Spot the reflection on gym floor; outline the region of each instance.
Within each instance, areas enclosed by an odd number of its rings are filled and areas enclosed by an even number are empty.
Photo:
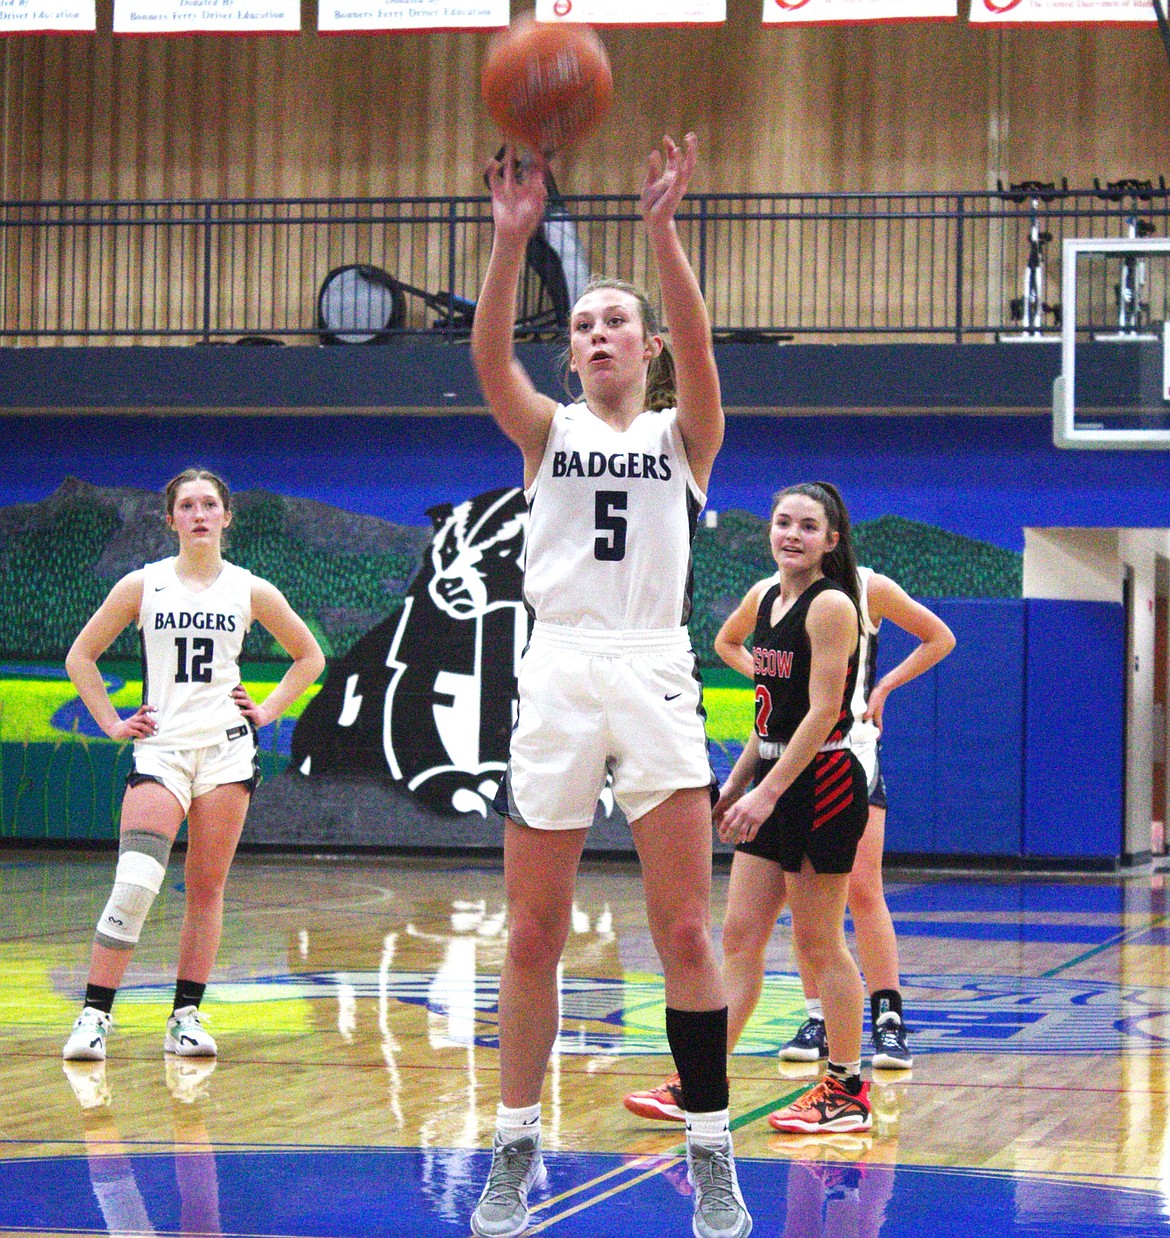
[[[508,923],[497,861],[241,857],[231,877],[223,947],[204,1008],[221,1050],[219,1061],[165,1058],[161,1046],[182,897],[175,865],[118,998],[107,1063],[62,1063],[59,1052],[84,986],[89,937],[107,887],[109,857],[6,852],[0,865],[0,1149],[0,1231],[216,1235],[463,1235],[484,1175],[497,1092],[497,995]],[[904,872],[888,882],[900,939],[914,1072],[874,1072],[874,1128],[867,1134],[803,1137],[772,1133],[766,1116],[808,1086],[817,1069],[777,1062],[776,1050],[804,1017],[785,920],[774,932],[763,999],[729,1067],[740,1176],[760,1234],[821,1238],[969,1234],[972,1221],[1001,1235],[1170,1235],[1170,1160],[1165,1099],[1170,1018],[1166,900],[1159,875],[1076,879],[936,878]],[[637,1227],[650,1234],[689,1234],[691,1206],[679,1126],[636,1119],[620,1105],[623,1094],[668,1074],[661,975],[646,927],[637,869],[617,862],[585,864],[560,977],[562,1024],[544,1095],[550,1185],[534,1201],[532,1233],[615,1238]],[[717,920],[727,882],[716,875]]]

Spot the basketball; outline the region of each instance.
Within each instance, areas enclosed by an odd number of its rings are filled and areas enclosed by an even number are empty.
[[[530,15],[518,20],[491,40],[481,74],[481,91],[486,108],[503,133],[546,156],[578,141],[604,118],[612,102],[612,75],[606,50],[597,34],[589,26],[570,24],[540,24]]]

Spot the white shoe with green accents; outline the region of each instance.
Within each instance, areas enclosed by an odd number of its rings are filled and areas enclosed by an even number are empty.
[[[175,1010],[168,1019],[164,1041],[164,1052],[176,1054],[183,1057],[213,1057],[217,1055],[217,1044],[203,1026],[199,1009],[194,1006],[186,1006]]]
[[[104,1061],[106,1057],[105,1039],[112,1022],[112,1015],[90,1006],[85,1006],[73,1025],[70,1035],[63,1048],[62,1056],[65,1061]]]

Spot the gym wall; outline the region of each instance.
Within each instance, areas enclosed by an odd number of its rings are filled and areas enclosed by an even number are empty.
[[[514,450],[485,416],[71,415],[62,413],[0,417],[5,468],[0,491],[0,739],[0,838],[111,841],[128,754],[97,734],[63,674],[62,655],[70,640],[119,574],[169,551],[159,525],[157,491],[169,476],[196,461],[224,472],[240,497],[230,555],[276,582],[321,635],[333,662],[309,724],[292,717],[261,737],[265,781],[249,819],[247,842],[256,845],[443,847],[499,845],[501,830],[482,792],[506,754],[508,683],[519,609],[514,576],[489,587],[481,633],[507,651],[486,660],[504,675],[499,684],[472,673],[465,637],[438,613],[400,628],[409,596],[418,619],[427,603],[431,528],[457,533],[459,506],[518,501],[519,463]],[[1119,603],[1023,601],[1023,528],[1130,520],[1136,504],[1170,527],[1170,494],[1161,453],[1060,452],[1051,445],[1049,420],[1034,416],[734,416],[710,491],[715,528],[701,527],[696,547],[696,647],[706,664],[713,760],[725,775],[751,725],[751,687],[718,667],[709,644],[718,623],[753,581],[772,570],[763,530],[773,490],[790,481],[824,476],[841,484],[856,521],[861,558],[934,603],[958,634],[959,648],[939,669],[896,694],[887,710],[891,851],[1008,862],[1040,858],[1108,865],[1126,854],[1120,822],[1121,719],[1113,705],[1125,655],[1115,639]],[[391,661],[404,663],[402,741],[393,736],[398,775],[387,764],[382,723]],[[134,705],[136,656],[130,631],[106,666],[125,708]],[[280,676],[272,646],[257,631],[245,651],[245,681],[263,684]],[[448,728],[451,683],[465,683],[473,703],[471,748]],[[621,816],[600,813],[591,846],[603,850],[629,849]],[[360,697],[370,717],[338,729],[345,702]],[[900,634],[888,628],[882,639],[883,665],[898,656]]]
[[[758,4],[735,0],[724,26],[710,29],[606,31],[617,86],[613,113],[590,141],[556,160],[561,191],[615,193],[636,191],[646,151],[666,132],[698,131],[703,160],[696,187],[723,192],[981,190],[1013,181],[1067,177],[1074,188],[1121,177],[1155,178],[1170,166],[1170,93],[1163,50],[1153,24],[1147,28],[983,29],[960,22],[762,29]],[[98,34],[4,39],[0,129],[0,198],[23,199],[358,196],[478,194],[481,169],[499,140],[478,99],[478,79],[487,34],[415,34],[323,37],[314,33],[316,6],[306,2],[300,36],[115,38],[109,33],[111,0],[98,1]]]

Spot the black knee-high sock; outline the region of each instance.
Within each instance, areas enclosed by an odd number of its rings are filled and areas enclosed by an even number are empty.
[[[87,983],[84,1005],[95,1008],[110,1015],[116,994],[116,989]]]
[[[205,984],[179,978],[176,985],[173,1009],[177,1010],[187,1006],[199,1006],[205,992],[206,986]]]
[[[715,1112],[729,1108],[729,1093],[727,1075],[727,1008],[705,1011],[685,1011],[666,1007],[666,1030],[668,1040],[680,1078],[685,1111],[697,1113]]]
[[[871,1027],[876,1028],[879,1019],[884,1013],[891,1012],[896,1013],[900,1020],[902,1016],[902,1004],[900,992],[895,989],[884,989],[873,992],[870,997],[871,1015]]]

